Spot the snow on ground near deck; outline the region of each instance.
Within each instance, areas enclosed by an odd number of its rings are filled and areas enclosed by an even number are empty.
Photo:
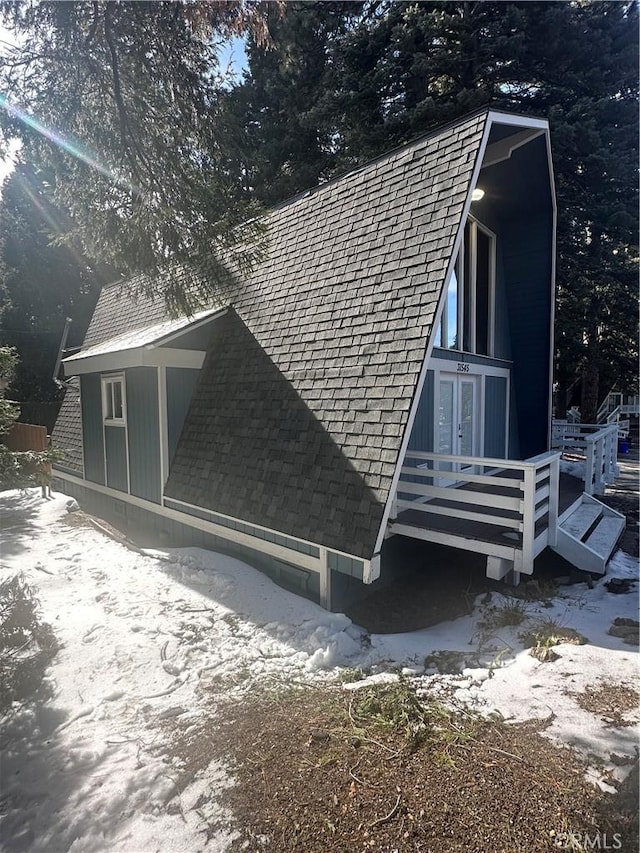
[[[160,723],[168,718],[188,719],[210,710],[218,690],[238,695],[275,680],[309,682],[339,676],[341,667],[370,669],[380,677],[398,667],[419,678],[424,691],[449,686],[463,702],[486,711],[493,709],[514,720],[555,715],[548,732],[608,765],[610,753],[633,756],[639,726],[614,729],[579,707],[571,694],[609,680],[638,688],[637,650],[606,634],[614,617],[637,617],[637,594],[612,595],[602,585],[608,577],[637,577],[637,561],[618,551],[607,576],[589,591],[585,583],[570,587],[547,608],[536,602],[527,606],[530,622],[549,617],[586,635],[589,644],[558,646],[559,660],[541,664],[523,650],[515,629],[502,629],[488,636],[478,626],[484,614],[504,598],[494,595],[490,603],[477,602],[474,615],[412,633],[368,637],[344,615],[332,614],[274,585],[269,579],[235,559],[193,548],[136,553],[93,529],[64,523],[72,501],[63,495],[44,502],[37,491],[0,494],[2,525],[0,581],[20,570],[39,595],[43,619],[51,624],[61,645],[37,697],[14,705],[2,721],[0,820],[1,850],[88,853],[102,851],[185,853],[225,850],[231,836],[222,829],[207,841],[204,824],[227,819],[215,796],[230,782],[221,766],[212,765],[178,796],[175,791],[175,768],[168,759]],[[468,668],[458,676],[425,675],[424,658],[441,649],[468,654]]]

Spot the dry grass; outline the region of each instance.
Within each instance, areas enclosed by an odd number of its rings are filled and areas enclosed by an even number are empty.
[[[557,850],[559,833],[594,831],[622,833],[625,850],[637,850],[634,816],[617,811],[616,799],[597,791],[584,781],[583,766],[571,751],[557,748],[539,733],[540,724],[510,725],[478,717],[461,708],[455,711],[416,695],[411,686],[402,682],[353,692],[338,687],[292,691],[269,695],[228,707],[223,716],[188,731],[174,730],[174,747],[184,769],[184,784],[213,758],[224,759],[232,769],[236,784],[223,796],[240,834],[233,849],[332,853],[435,851],[472,853]]]

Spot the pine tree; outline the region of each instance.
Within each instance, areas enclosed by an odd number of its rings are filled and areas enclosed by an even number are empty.
[[[68,346],[81,345],[101,285],[115,277],[115,272],[110,268],[90,263],[82,254],[79,247],[55,240],[65,236],[72,224],[68,215],[53,206],[47,199],[44,186],[46,177],[25,165],[18,167],[4,183],[0,205],[0,345],[14,346],[18,359],[10,389],[12,399],[20,401],[45,401],[58,399],[61,393],[52,380],[52,376],[66,318],[73,319]]]
[[[35,164],[51,176],[47,194],[59,208],[70,211],[73,226],[68,239],[80,242],[88,255],[130,270],[150,272],[147,289],[154,287],[153,274],[169,262],[206,265],[207,275],[201,282],[202,292],[169,291],[163,295],[174,310],[190,310],[208,300],[214,288],[234,270],[246,270],[260,254],[262,229],[251,201],[240,202],[235,186],[223,166],[220,148],[218,100],[222,85],[217,69],[216,47],[222,36],[251,24],[255,33],[263,32],[261,5],[239,0],[218,4],[166,2],[31,3],[24,1],[0,5],[0,20],[18,36],[18,47],[0,52],[0,139],[21,138],[23,161]]]
[[[598,402],[614,383],[629,390],[637,380],[637,266],[638,9],[635,3],[581,2],[472,2],[370,3],[326,44],[327,57],[314,63],[322,72],[322,86],[305,88],[304,114],[315,122],[318,138],[331,139],[331,155],[317,172],[320,179],[353,166],[475,108],[488,104],[550,119],[559,216],[558,230],[557,373],[561,401],[567,400],[570,386],[581,381],[583,420],[594,421]],[[275,56],[264,56],[256,49],[250,56],[251,77],[245,81],[242,96],[251,100],[253,115],[278,114],[277,104],[288,104],[286,86],[296,86],[295,77],[280,76],[276,85],[268,69],[286,54],[305,55],[307,31],[302,26],[289,28],[284,42],[274,35]],[[271,202],[282,199],[290,188],[302,188],[308,180],[310,147],[285,159],[274,157],[275,169],[262,169],[255,190]],[[259,147],[272,152],[271,126],[263,121]],[[311,162],[318,165],[321,159],[312,151]]]
[[[226,149],[237,156],[230,158],[229,169],[238,175],[248,197],[254,197],[269,205],[316,185],[331,176],[336,170],[336,142],[327,104],[331,75],[330,60],[335,42],[341,38],[362,12],[363,2],[290,2],[282,9],[271,5],[268,16],[269,42],[265,46],[250,36],[246,48],[249,70],[241,84],[232,88],[224,100],[225,126],[231,136]]]

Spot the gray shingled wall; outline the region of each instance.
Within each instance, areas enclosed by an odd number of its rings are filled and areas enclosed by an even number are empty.
[[[452,251],[486,119],[482,113],[391,154],[351,174],[290,201],[270,215],[271,255],[233,300],[235,310],[216,322],[212,345],[174,459],[166,491],[169,496],[365,558],[372,555],[444,277]]]

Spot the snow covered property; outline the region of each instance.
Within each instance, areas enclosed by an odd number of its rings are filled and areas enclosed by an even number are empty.
[[[132,527],[146,525],[171,544],[194,544],[239,556],[330,609],[339,608],[384,574],[385,540],[397,534],[486,554],[488,575],[496,579],[532,572],[535,557],[549,545],[580,567],[602,572],[623,527],[623,519],[559,473],[559,453],[550,451],[551,437],[555,206],[548,122],[484,109],[277,207],[268,216],[271,250],[266,261],[209,309],[192,318],[170,319],[159,301],[134,301],[119,284],[104,288],[81,351],[64,360],[65,376],[79,378],[66,396],[52,440],[67,456],[56,468],[56,484],[92,511],[118,514]]]
[[[277,586],[270,579],[234,558],[191,547],[140,553],[107,536],[78,511],[74,500],[56,493],[51,500],[42,500],[39,490],[0,493],[0,521],[2,525],[0,583],[20,572],[41,602],[41,619],[51,625],[59,647],[31,694],[14,696],[2,690],[2,738],[0,744],[2,770],[1,849],[7,853],[222,853],[245,827],[225,808],[224,793],[238,783],[233,771],[218,754],[182,785],[180,756],[170,747],[170,729],[217,732],[225,707],[242,706],[251,696],[264,696],[278,687],[322,685],[327,693],[347,668],[369,672],[365,684],[397,681],[401,672],[427,700],[439,695],[489,715],[497,710],[513,722],[537,719],[553,742],[572,746],[589,761],[591,778],[609,791],[633,768],[638,740],[638,650],[621,639],[611,628],[612,623],[637,619],[637,559],[619,551],[610,564],[610,580],[631,586],[628,594],[612,594],[606,578],[559,588],[551,600],[515,601],[498,594],[477,597],[469,615],[407,634],[367,634],[343,614],[331,614]],[[533,762],[532,801],[547,788],[548,820],[527,849],[559,849],[548,835],[593,830],[582,822],[566,826],[557,821],[557,779],[549,781],[545,764]],[[553,648],[559,659],[544,663],[523,648],[522,631],[535,632],[552,624],[561,642]],[[624,688],[636,696],[634,706],[616,722],[599,708],[584,708],[584,699],[593,691],[615,697]],[[495,808],[490,826],[523,832],[521,815]],[[279,834],[256,839],[240,849],[281,851],[300,848],[282,844]],[[316,827],[316,838],[327,840],[327,849],[350,849],[336,836],[339,847],[331,848],[324,817],[332,818],[332,799]],[[443,849],[451,815],[440,806],[434,810],[449,823],[443,831],[434,830],[428,849]],[[519,626],[496,623],[495,617],[520,605],[523,622]],[[432,662],[447,658],[457,660],[456,673],[439,675]],[[248,794],[257,801],[264,784],[259,766]],[[388,812],[384,795],[371,815],[371,820]],[[346,793],[352,780],[346,770],[339,791]],[[364,682],[349,682],[344,689],[357,692]],[[484,784],[474,786],[485,799],[492,800]],[[282,789],[282,782],[269,777],[270,790]],[[577,632],[589,641],[576,644],[570,637]],[[283,793],[294,821],[296,805]],[[457,754],[458,765],[468,762],[468,752]]]

